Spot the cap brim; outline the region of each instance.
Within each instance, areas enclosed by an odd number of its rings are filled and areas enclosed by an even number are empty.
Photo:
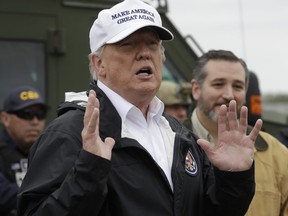
[[[46,104],[42,102],[37,102],[33,101],[33,103],[31,100],[31,103],[22,104],[22,105],[16,107],[12,110],[8,110],[11,111],[18,111],[34,105],[38,105],[43,107],[45,109],[49,109],[49,106]]]
[[[172,40],[174,37],[172,33],[167,29],[166,28],[155,25],[145,25],[141,24],[143,25],[133,25],[129,28],[119,33],[115,36],[106,42],[106,44],[112,44],[120,41],[127,37],[136,31],[142,28],[149,27],[153,29],[158,33],[160,40]]]

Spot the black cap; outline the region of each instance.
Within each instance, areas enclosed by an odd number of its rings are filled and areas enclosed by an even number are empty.
[[[17,111],[23,109],[32,105],[40,105],[44,107],[47,110],[48,106],[44,101],[40,94],[35,88],[28,86],[22,86],[13,90],[4,100],[3,108],[2,111],[9,112]]]

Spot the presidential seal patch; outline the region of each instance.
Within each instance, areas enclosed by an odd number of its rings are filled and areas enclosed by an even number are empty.
[[[185,160],[185,172],[192,176],[196,176],[198,170],[196,161],[195,160],[190,150],[188,150]]]

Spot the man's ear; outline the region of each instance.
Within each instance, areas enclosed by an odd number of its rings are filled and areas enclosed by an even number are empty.
[[[6,127],[7,127],[10,121],[9,122],[9,117],[7,113],[6,112],[2,112],[0,113],[0,117],[2,124]]]
[[[198,100],[200,97],[201,92],[201,88],[198,82],[194,79],[191,80],[192,94],[193,98],[195,101],[199,101]]]
[[[104,68],[102,67],[104,67],[102,63],[102,59],[99,57],[95,55],[92,56],[92,61],[94,70],[97,74],[97,76],[103,76],[103,73],[106,71],[102,69]]]

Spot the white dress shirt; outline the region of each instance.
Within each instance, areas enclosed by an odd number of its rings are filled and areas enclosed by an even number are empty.
[[[145,148],[156,162],[161,168],[164,172],[170,184],[172,191],[173,187],[171,175],[171,169],[173,158],[174,142],[175,134],[172,130],[168,122],[162,115],[164,108],[164,104],[156,97],[154,97],[150,104],[147,116],[147,121],[146,119],[140,109],[139,109],[102,83],[99,79],[97,82],[98,87],[107,95],[114,106],[118,112],[122,120],[122,129],[121,136],[135,139]]]

